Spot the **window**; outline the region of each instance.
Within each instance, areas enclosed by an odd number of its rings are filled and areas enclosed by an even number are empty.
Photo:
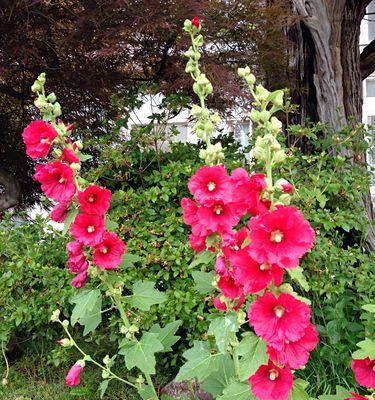
[[[367,14],[365,18],[368,20],[368,40],[371,41],[375,39],[375,1],[372,1],[368,7],[367,10]]]
[[[366,97],[375,97],[375,79],[367,79],[366,82]]]

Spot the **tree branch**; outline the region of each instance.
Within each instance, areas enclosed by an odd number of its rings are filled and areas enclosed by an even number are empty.
[[[362,80],[364,80],[365,79],[375,71],[375,40],[372,41],[372,42],[365,47],[360,56],[360,67]]]
[[[26,92],[28,93],[23,92],[19,92],[12,88],[12,87],[5,84],[1,84],[0,82],[0,93],[2,93],[12,97],[16,98],[20,100],[26,100],[30,98],[31,91]]]

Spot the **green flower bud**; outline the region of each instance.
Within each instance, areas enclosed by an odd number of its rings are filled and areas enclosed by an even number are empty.
[[[76,141],[75,144],[76,144],[78,149],[81,150],[82,150],[83,146],[82,141],[80,140]]]
[[[44,72],[42,73],[37,77],[37,81],[39,81],[41,85],[44,85],[46,81],[46,75]]]
[[[293,293],[293,288],[290,284],[286,283],[283,284],[278,287],[278,290],[283,293]]]
[[[56,102],[53,107],[53,115],[56,117],[61,116],[62,113],[61,106],[58,102]]]
[[[66,338],[58,340],[58,342],[62,347],[67,348],[71,348],[73,345],[72,341],[70,339]]]
[[[52,314],[51,319],[52,322],[57,322],[59,319],[60,314],[60,310],[59,309],[55,310]]]
[[[198,84],[202,86],[208,85],[210,82],[207,78],[205,74],[202,74],[198,77],[197,82]]]
[[[106,355],[103,359],[103,363],[104,365],[108,365],[110,362],[111,361],[109,355]]]
[[[187,19],[184,22],[184,29],[186,30],[190,30],[192,28],[192,24],[191,20]]]
[[[85,360],[83,359],[81,359],[77,361],[76,364],[80,365],[83,369],[85,366]],[[86,357],[85,355],[86,360],[91,360],[91,357],[87,355]]]
[[[129,331],[129,332],[134,333],[138,332],[139,331],[139,327],[133,324],[133,325],[130,326]]]
[[[252,74],[248,74],[245,78],[246,82],[250,85],[248,86],[253,86],[256,80],[256,77]]]
[[[246,76],[246,72],[245,68],[240,68],[242,67],[238,68],[237,72],[238,76],[241,76],[239,77],[244,78]]]
[[[268,98],[270,94],[271,93],[260,84],[256,86],[256,94],[259,100],[262,101],[266,101]]]
[[[184,57],[185,56],[189,58],[193,58],[195,54],[195,53],[194,51],[189,49],[189,50],[184,53]]]
[[[213,87],[211,83],[209,83],[206,85],[205,92],[207,95],[208,95],[212,93],[213,91]]]
[[[211,117],[211,121],[215,124],[221,121],[221,119],[218,113],[219,112],[215,112]]]
[[[110,377],[110,372],[106,370],[103,370],[102,373],[102,378],[105,379],[106,379]]]
[[[252,121],[257,123],[260,122],[260,112],[254,108],[253,108],[250,113],[250,118]]]
[[[286,155],[284,150],[280,150],[276,152],[273,157],[273,161],[276,163],[281,163],[286,160]]]
[[[44,96],[40,96],[34,101],[34,105],[38,108],[41,109],[46,107],[47,105],[46,98],[45,100]]]
[[[52,93],[47,96],[47,100],[52,103],[54,103],[56,101],[56,97],[55,93]]]
[[[200,33],[194,40],[194,44],[198,47],[199,47],[203,46],[204,40],[203,41],[203,37]]]
[[[252,153],[253,157],[258,160],[261,160],[265,159],[266,153],[265,155],[265,150],[260,147],[257,147],[257,146],[253,148]]]
[[[201,93],[201,87],[196,81],[193,85],[193,91],[198,95],[202,94]]]
[[[276,90],[270,94],[269,99],[273,103],[276,108],[281,108],[283,105],[283,100],[284,92],[281,90]]]
[[[277,133],[281,131],[282,127],[282,123],[279,119],[274,116],[273,116],[270,121],[270,129],[273,131]]]
[[[69,325],[69,321],[67,320],[63,320],[62,323],[63,327],[67,328]]]
[[[279,202],[283,204],[284,205],[289,205],[291,201],[292,197],[290,194],[284,193],[282,194],[281,194],[279,198]]]
[[[31,87],[31,91],[34,93],[41,92],[42,90],[42,86],[39,81],[35,81],[33,85]]]
[[[71,163],[70,166],[73,171],[79,171],[81,168],[80,164],[78,163]]]
[[[278,151],[282,148],[281,147],[280,143],[276,140],[272,143],[271,148],[274,151]]]
[[[260,115],[260,120],[264,122],[266,122],[270,119],[271,115],[269,111],[265,110],[264,110],[260,112],[259,117]]]
[[[5,378],[3,378],[2,381],[2,385],[5,386],[8,384],[8,380]]]
[[[199,116],[202,112],[202,108],[199,106],[195,104],[192,107],[191,111],[191,115],[195,116]]]

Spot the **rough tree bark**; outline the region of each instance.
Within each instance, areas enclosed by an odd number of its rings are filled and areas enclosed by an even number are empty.
[[[4,170],[0,168],[0,216],[3,211],[15,206],[20,202],[21,192],[20,188],[15,178],[10,174]]]
[[[362,80],[375,71],[375,43],[370,43],[360,55],[359,46],[360,26],[370,0],[292,0],[294,11],[298,17],[298,21],[292,29],[291,36],[295,44],[293,58],[295,63],[294,67],[298,74],[297,81],[301,83],[297,91],[299,97],[298,102],[301,106],[301,114],[302,122],[308,116],[310,120],[325,122],[335,130],[339,130],[348,123],[354,124],[361,121],[362,113]],[[375,231],[373,223],[375,218],[375,211],[369,194],[363,200],[370,224],[367,241],[370,249],[375,251]]]

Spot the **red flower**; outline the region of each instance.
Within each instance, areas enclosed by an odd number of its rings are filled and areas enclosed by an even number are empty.
[[[201,27],[200,26],[200,21],[199,17],[195,16],[191,21],[192,25],[193,25],[197,28]]]
[[[261,192],[265,190],[266,186],[265,175],[255,173],[250,176],[248,175],[247,171],[242,168],[237,168],[232,173],[230,178],[233,187],[232,192],[233,190],[232,202],[238,211],[242,215],[249,213],[252,215],[257,215],[266,212],[268,209],[265,204],[261,201],[260,196]]]
[[[366,358],[364,359],[352,359],[352,369],[354,373],[355,378],[360,385],[366,387],[370,388],[375,389],[375,359]]]
[[[256,398],[260,400],[287,400],[291,391],[293,384],[293,376],[290,368],[280,368],[270,361],[269,361],[268,365],[264,365],[259,368],[254,375],[249,378],[251,389]]]
[[[194,251],[199,252],[200,252],[206,249],[206,237],[208,236],[202,236],[196,235],[192,233],[192,234],[189,235],[189,240],[190,246]]]
[[[197,221],[197,213],[198,207],[196,203],[190,199],[188,198],[183,198],[181,201],[181,205],[183,209],[183,214],[184,222],[188,225],[192,225],[196,223]]]
[[[66,385],[70,387],[76,386],[80,384],[80,375],[84,367],[83,367],[82,363],[78,362],[76,362],[71,368],[68,373],[66,377]]]
[[[353,392],[350,392],[353,397],[347,398],[344,400],[369,400],[368,398],[360,395]]]
[[[40,120],[38,120],[30,123],[24,130],[22,134],[23,140],[26,146],[26,152],[32,159],[45,158],[48,154],[50,150],[53,140],[57,137],[58,134],[54,127],[48,123]]]
[[[233,300],[243,295],[243,291],[241,286],[237,284],[231,274],[227,274],[229,275],[221,276],[217,284],[221,292],[224,296]]]
[[[311,311],[309,306],[303,302],[294,298],[291,294],[284,293],[277,297],[271,292],[267,292],[255,300],[251,305],[248,312],[248,318],[250,323],[254,328],[256,334],[266,341],[270,345],[278,349],[282,348],[286,340],[292,341],[296,341],[302,338],[305,332],[307,327],[310,323]]]
[[[220,311],[226,311],[227,309],[227,307],[225,303],[220,300],[220,297],[215,297],[213,301],[213,304],[216,309]]]
[[[231,230],[239,221],[240,217],[232,207],[220,200],[213,202],[211,206],[202,206],[198,208],[197,212],[197,216],[199,223],[209,230],[213,232],[217,232],[224,233]]]
[[[107,212],[109,208],[112,195],[110,190],[100,187],[96,185],[91,185],[84,190],[78,193],[78,201],[80,205],[81,211],[87,214],[103,216]]]
[[[75,163],[79,163],[80,161],[80,160],[76,153],[73,151],[67,148],[63,148],[61,157],[62,161],[68,163],[68,164]]]
[[[299,259],[312,247],[315,236],[314,232],[309,223],[303,217],[302,213],[293,207],[289,206],[278,206],[275,211],[268,212],[253,218],[249,222],[251,242],[249,248],[249,252],[252,258],[261,263],[277,264],[282,267],[291,268],[298,266]]]
[[[102,239],[105,232],[105,227],[104,218],[100,216],[95,215],[83,214],[76,215],[76,217],[70,228],[70,231],[73,237],[78,241],[91,247],[95,246],[100,243]]]
[[[122,257],[126,250],[126,247],[122,240],[118,238],[117,234],[113,232],[107,232],[103,237],[102,242],[95,246],[93,257],[94,262],[99,268],[106,269],[114,269],[121,263]]]
[[[65,218],[66,218],[70,203],[58,203],[52,210],[50,214],[50,218],[54,221],[60,223],[64,222]]]
[[[74,273],[78,273],[87,271],[88,267],[88,264],[85,256],[83,250],[83,244],[79,242],[69,242],[67,245],[67,249],[69,257],[68,264],[68,265],[70,272]]]
[[[237,256],[233,256],[231,259],[231,264],[233,268],[233,275],[237,283],[242,285],[245,294],[254,294],[266,288],[273,281],[276,286],[278,286],[282,283],[284,272],[284,270],[275,264],[271,265],[266,263],[260,264],[255,261],[247,254],[242,254]]]
[[[229,177],[224,166],[220,165],[214,166],[205,166],[196,171],[195,175],[191,177],[188,185],[189,189],[199,204],[209,205],[218,200],[228,203],[231,199],[231,188],[229,184]]]
[[[80,272],[72,279],[71,284],[73,286],[79,289],[85,286],[85,285],[87,281],[87,271],[84,271]]]
[[[41,188],[47,197],[58,202],[70,202],[70,201],[76,192],[76,187],[74,183],[72,168],[56,160],[55,162],[43,165],[40,164],[36,166],[36,172],[34,175],[34,179],[41,183]]]
[[[315,348],[319,341],[319,336],[317,331],[314,325],[310,324],[306,329],[304,336],[297,341],[293,341],[285,340],[282,349],[276,349],[271,346],[268,347],[268,352],[271,360],[279,364],[286,365],[293,369],[298,369],[307,364],[311,351]]]

